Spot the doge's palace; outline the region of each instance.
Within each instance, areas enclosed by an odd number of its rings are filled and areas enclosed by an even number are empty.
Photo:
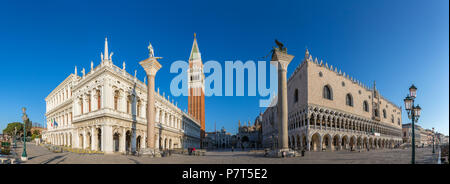
[[[146,113],[147,93],[147,85],[136,78],[136,70],[133,76],[125,71],[126,66],[124,62],[121,68],[113,64],[112,58],[113,52],[109,53],[107,40],[106,38],[104,51],[101,55],[101,64],[94,67],[92,60],[89,72],[83,68],[79,76],[76,65],[74,71],[45,98],[46,106],[47,131],[43,132],[43,139],[50,144],[90,150],[101,151],[105,153],[122,152],[135,152],[146,147],[147,135],[147,117]],[[160,94],[159,89],[155,92],[155,106],[154,140],[155,147],[161,149],[169,149],[195,147],[200,147],[200,122],[181,110],[165,93]]]
[[[306,49],[305,56],[287,81],[288,109],[288,144],[290,149],[302,149],[314,151],[356,150],[390,148],[398,147],[402,142],[401,130],[402,132],[401,108],[381,95],[377,89],[375,82],[371,88],[335,67],[317,59],[313,59]],[[267,148],[276,148],[278,143],[277,112],[277,102],[275,98],[270,106],[260,115],[262,120],[263,146]]]

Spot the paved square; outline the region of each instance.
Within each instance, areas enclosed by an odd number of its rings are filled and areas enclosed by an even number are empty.
[[[347,151],[327,152],[306,152],[305,157],[285,158],[265,158],[262,151],[208,151],[205,156],[191,156],[175,154],[169,157],[153,158],[143,156],[139,157],[135,156],[118,154],[114,155],[98,155],[78,154],[69,152],[57,153],[50,152],[47,148],[29,143],[27,145],[27,152],[29,160],[22,164],[409,164],[411,157],[411,149],[396,149],[372,150],[369,152],[351,152]],[[437,152],[434,157],[430,148],[418,148],[416,151],[416,161],[420,164],[428,164],[437,163]],[[19,157],[22,153],[22,144],[19,144],[15,151]]]

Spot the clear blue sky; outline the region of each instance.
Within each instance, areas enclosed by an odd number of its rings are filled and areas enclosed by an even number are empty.
[[[3,69],[0,73],[0,129],[5,128],[8,122],[21,121],[21,107],[27,107],[30,119],[34,122],[44,123],[45,103],[44,98],[78,66],[79,71],[83,67],[89,70],[91,60],[99,64],[105,36],[108,36],[110,50],[114,52],[113,62],[120,67],[123,60],[127,62],[127,71],[133,74],[137,68],[139,80],[143,80],[145,73],[137,62],[148,56],[147,45],[151,40],[157,56],[165,57],[161,62],[163,66],[156,78],[156,83],[166,94],[170,91],[169,84],[175,74],[169,73],[170,62],[188,59],[193,39],[193,32],[197,33],[199,47],[204,61],[213,60],[223,62],[227,60],[252,60],[266,55],[274,44],[274,38],[280,39],[295,57],[288,69],[289,77],[304,55],[305,46],[309,48],[312,55],[325,60],[368,85],[375,80],[382,95],[397,104],[403,106],[403,100],[412,82],[419,88],[417,102],[424,109],[419,124],[426,128],[434,127],[448,136],[449,115],[449,0],[422,1],[418,0],[338,1],[258,1],[252,2],[227,0],[223,2],[203,1],[160,1],[154,2],[140,1],[106,2],[94,1],[0,1],[0,61]],[[258,108],[258,97],[206,97],[206,130],[213,131],[215,121],[218,128],[223,126],[229,131],[236,132],[238,121],[253,121],[262,108]],[[177,97],[178,105],[187,109],[187,97]],[[409,122],[404,111],[403,123]]]

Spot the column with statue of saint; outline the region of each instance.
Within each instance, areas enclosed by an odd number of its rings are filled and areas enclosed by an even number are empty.
[[[155,114],[155,97],[154,93],[155,87],[155,76],[158,71],[162,66],[157,60],[163,57],[155,57],[153,48],[150,42],[148,47],[149,53],[149,58],[139,62],[139,64],[143,67],[146,72],[147,76],[147,114],[147,131],[146,148],[142,150],[142,154],[145,155],[156,156],[160,156],[159,150],[155,146],[154,134]]]

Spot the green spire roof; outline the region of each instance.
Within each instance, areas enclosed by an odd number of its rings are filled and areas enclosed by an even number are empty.
[[[195,33],[194,36],[194,40],[190,56],[189,61],[195,60],[197,59],[201,59],[199,50],[196,37],[195,38]]]

